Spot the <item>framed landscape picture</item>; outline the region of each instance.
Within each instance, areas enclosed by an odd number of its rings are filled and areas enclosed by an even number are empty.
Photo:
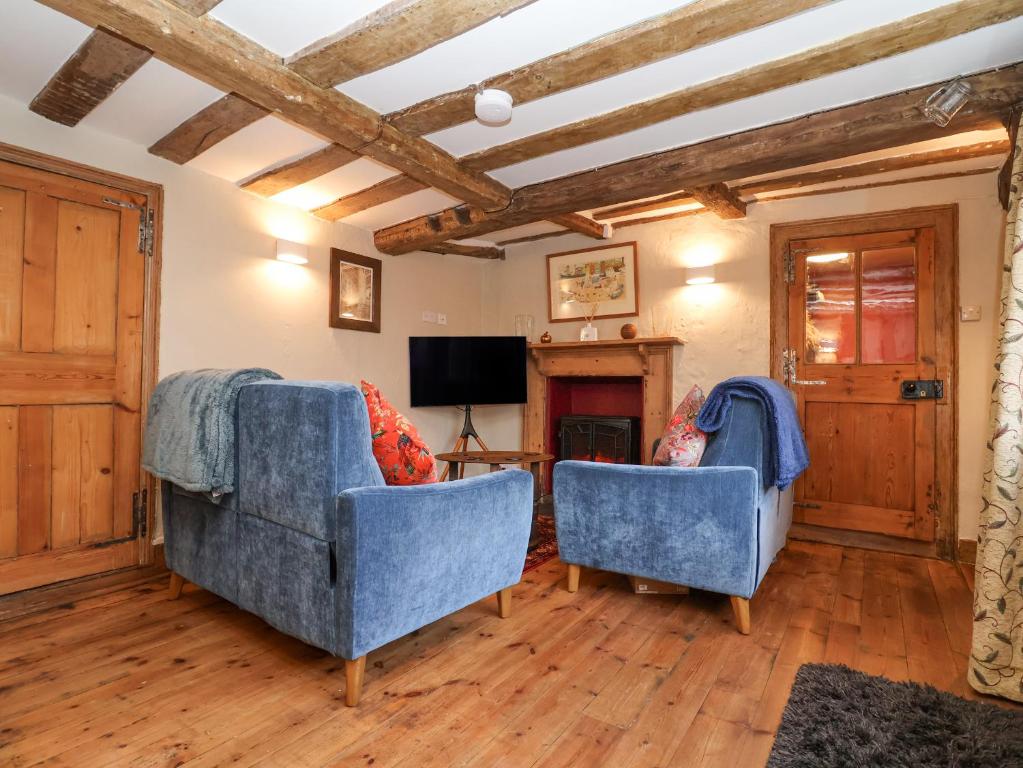
[[[329,325],[334,328],[380,333],[381,329],[381,260],[332,248],[330,267],[330,308]]]
[[[635,316],[639,314],[639,282],[637,268],[637,244],[633,242],[601,246],[547,255],[548,308],[550,322],[563,322],[583,320],[592,315],[595,319]]]

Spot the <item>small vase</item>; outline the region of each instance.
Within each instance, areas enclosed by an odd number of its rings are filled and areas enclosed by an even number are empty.
[[[546,330],[540,338],[540,342],[543,344],[548,344],[552,342],[552,337]]]
[[[590,323],[587,323],[580,331],[580,341],[598,341],[598,329]]]

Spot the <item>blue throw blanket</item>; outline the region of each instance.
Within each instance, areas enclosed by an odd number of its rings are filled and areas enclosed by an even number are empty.
[[[789,391],[776,381],[765,377],[733,377],[716,385],[705,402],[696,420],[697,427],[706,432],[716,432],[723,426],[734,397],[748,398],[758,401],[767,417],[766,432],[771,442],[773,458],[772,464],[773,476],[764,478],[766,485],[776,485],[780,489],[786,489],[809,465],[809,456],[793,400]]]
[[[211,493],[215,497],[234,491],[235,476],[235,409],[240,388],[246,384],[266,379],[282,379],[280,375],[267,369],[250,368],[233,370],[204,369],[171,374],[159,382],[149,403],[143,450],[142,467],[156,476],[174,483],[190,491]]]

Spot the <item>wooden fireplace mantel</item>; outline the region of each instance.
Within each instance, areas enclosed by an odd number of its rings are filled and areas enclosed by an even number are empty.
[[[549,410],[548,403],[548,379],[552,377],[638,377],[643,379],[643,403],[641,449],[642,462],[649,463],[652,457],[652,441],[661,435],[674,407],[674,349],[684,344],[678,337],[649,337],[626,340],[617,339],[591,342],[565,342],[529,345],[530,355],[527,364],[527,404],[524,412],[523,433],[523,451],[550,452],[554,447],[547,444]]]

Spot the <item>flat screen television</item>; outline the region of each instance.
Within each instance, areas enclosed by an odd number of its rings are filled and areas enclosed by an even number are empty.
[[[409,337],[411,403],[412,407],[481,405],[488,404],[517,404],[526,402],[526,338],[521,336],[498,336],[450,337]]]

